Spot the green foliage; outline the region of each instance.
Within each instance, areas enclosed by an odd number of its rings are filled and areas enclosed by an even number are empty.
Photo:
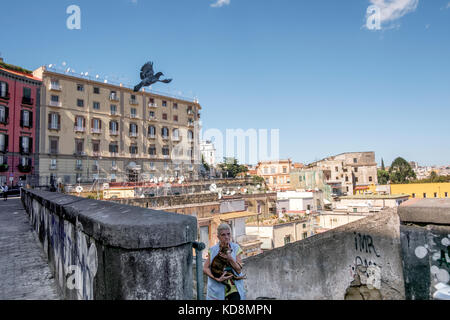
[[[0,67],[6,69],[10,70],[27,74],[32,74],[32,71],[26,69],[13,65],[8,64],[0,61]]]
[[[202,164],[206,172],[209,172],[210,170],[210,166],[206,162],[202,153]]]
[[[432,172],[429,178],[420,180],[414,180],[410,182],[412,183],[450,183],[450,176],[439,176],[434,172]]]
[[[389,172],[391,184],[392,183],[400,184],[405,183],[409,183],[410,181],[411,180],[416,178],[416,175],[412,169],[409,163],[404,159],[400,157],[397,157],[392,163],[391,167],[389,168]]]
[[[219,166],[223,172],[224,177],[231,178],[235,178],[238,174],[247,172],[248,171],[247,167],[243,165],[239,165],[237,159],[233,158],[224,158],[224,163],[219,164]]]
[[[381,164],[381,170],[384,171],[385,171],[385,166],[383,158],[382,157]]]
[[[381,169],[383,170],[378,170],[377,175],[378,179],[378,183],[381,185],[387,185],[390,180],[390,175],[388,171]]]

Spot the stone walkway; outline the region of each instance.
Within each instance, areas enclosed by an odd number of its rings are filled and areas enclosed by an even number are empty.
[[[19,198],[6,201],[0,200],[0,300],[60,300],[57,287],[37,237],[33,232],[29,222],[28,216],[25,211]]]

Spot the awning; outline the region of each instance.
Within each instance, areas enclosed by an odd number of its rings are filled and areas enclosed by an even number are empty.
[[[259,214],[257,213],[250,212],[246,211],[242,211],[244,212],[235,212],[226,214],[222,214],[217,217],[221,219],[219,220],[225,221],[233,219],[240,218],[256,216]]]

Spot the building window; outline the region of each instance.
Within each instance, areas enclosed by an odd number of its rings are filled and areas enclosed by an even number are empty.
[[[80,84],[77,84],[77,91],[83,92],[84,90],[84,85]]]
[[[155,112],[153,111],[149,111],[149,119],[155,119]]]
[[[138,153],[138,149],[137,145],[131,145],[129,149],[130,149],[130,154],[136,155]]]
[[[96,140],[98,141],[92,141],[93,152],[97,154],[100,152],[100,141]]]
[[[286,174],[287,172],[287,167],[283,167],[283,173]]]
[[[276,168],[275,167],[271,167],[271,174],[275,174],[276,172]]]
[[[118,134],[119,128],[119,123],[116,121],[110,121],[109,127],[111,135],[112,134]]]
[[[356,165],[357,162],[357,158],[353,158],[353,161]]]
[[[288,235],[284,237],[284,245],[286,245],[290,243],[291,241],[291,235]]]
[[[166,172],[169,168],[169,166],[167,162],[164,162],[164,169]]]
[[[371,176],[369,176],[369,182],[373,182],[371,181],[373,180]]]
[[[26,136],[24,137],[20,137],[20,153],[24,154],[28,154],[32,152],[32,138],[30,137],[26,137]]]
[[[153,126],[149,126],[148,129],[148,136],[151,137],[155,137],[156,135],[156,128]]]
[[[27,104],[29,105],[33,104],[33,102],[31,98],[31,88],[25,87],[23,87],[23,95],[22,102],[23,104]]]
[[[162,101],[162,106],[165,107],[167,107],[167,101],[162,100],[164,101]]]
[[[445,192],[445,198],[448,198],[448,192]]]
[[[309,210],[310,212],[311,208],[311,205],[308,204],[307,206],[307,210]]]
[[[8,83],[6,82],[0,82],[0,97],[3,98],[9,99]]]
[[[175,128],[176,129],[173,129],[172,137],[175,139],[179,139],[179,129]]]
[[[100,103],[98,102],[93,102],[93,109],[98,110],[100,109]]]
[[[303,224],[303,228],[306,228],[306,224]]]
[[[188,139],[189,141],[193,141],[194,137],[193,131],[189,130],[188,133]]]
[[[163,113],[162,115],[162,119],[165,120],[169,119],[168,118],[166,113]]]
[[[169,147],[167,146],[163,146],[162,151],[163,156],[169,156]]]
[[[57,169],[57,159],[50,159],[50,169],[55,170]]]
[[[133,123],[131,123],[130,126],[129,133],[130,131],[130,136],[133,137],[137,137],[138,132],[138,128],[137,124]]]
[[[0,152],[6,153],[8,149],[8,141],[9,136],[5,134],[0,134]]]
[[[416,198],[416,194],[414,193],[412,193],[412,198]]]
[[[156,156],[157,152],[156,154],[156,146],[154,145],[150,145],[149,150],[149,155],[154,156]]]
[[[117,106],[115,105],[110,105],[110,109],[111,115],[116,115],[117,113]]]
[[[118,144],[114,143],[110,143],[109,146],[109,152],[112,153],[118,153]]]
[[[32,126],[32,112],[31,112],[27,110],[21,110],[21,114],[20,125],[22,127],[31,128]]]
[[[75,151],[77,155],[81,155],[84,151],[84,139],[75,139]]]
[[[84,100],[80,99],[77,99],[77,106],[80,107],[84,107]]]
[[[358,171],[358,167],[355,167],[354,170],[355,173],[359,172]]]
[[[434,194],[434,198],[437,198],[438,196],[436,192]]]
[[[178,109],[178,104],[177,103],[173,103],[173,109]]]
[[[100,94],[100,88],[98,87],[94,87],[93,89],[93,93],[96,94]]]
[[[129,110],[131,110],[130,112],[131,118],[136,118],[137,116],[137,112],[136,108],[132,108]]]
[[[50,140],[49,142],[50,150],[50,154],[58,154],[58,142],[59,142],[58,138],[54,137],[50,137],[49,140]]]
[[[337,165],[335,168],[336,173],[337,172],[339,171]]]
[[[81,116],[76,116],[75,121],[75,131],[79,131],[84,132],[85,130],[86,125],[85,122],[85,118]]]
[[[175,115],[174,114],[173,119],[174,122],[178,122],[178,117],[179,116]]]
[[[346,183],[347,182],[349,181],[349,177],[347,175],[345,178]]]
[[[5,124],[9,123],[8,122],[9,112],[9,108],[7,106],[1,105],[0,108],[0,123]]]
[[[57,95],[51,95],[51,101],[54,102],[59,102],[59,96]]]
[[[163,139],[168,139],[169,137],[169,129],[167,127],[163,127],[162,130],[162,135]]]
[[[427,198],[427,194],[425,193],[423,193],[423,198]]]
[[[275,177],[273,177],[273,184],[277,184],[277,178]]]
[[[358,179],[359,181],[358,177],[355,177],[355,182],[358,183]]]
[[[60,115],[57,113],[49,113],[48,118],[48,129],[51,130],[60,130]]]
[[[307,232],[304,232],[303,235],[303,239],[306,239],[308,236]]]
[[[93,118],[91,121],[91,126],[93,134],[94,133],[101,133],[102,125],[101,120],[97,118]]]

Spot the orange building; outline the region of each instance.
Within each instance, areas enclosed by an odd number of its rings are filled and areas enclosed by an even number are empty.
[[[290,171],[292,167],[292,161],[289,159],[285,160],[279,160],[259,162],[256,168],[257,174],[265,179],[267,185],[271,191],[285,191],[290,189]]]

